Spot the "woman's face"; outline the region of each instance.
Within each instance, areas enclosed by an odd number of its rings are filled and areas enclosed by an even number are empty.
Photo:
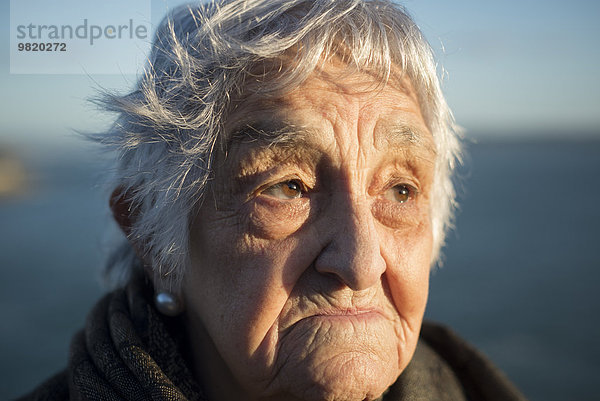
[[[326,75],[340,72],[331,65],[319,75],[313,75],[304,85],[274,102],[248,101],[236,110],[227,129],[235,136],[226,154],[217,163],[214,179],[191,227],[191,269],[187,272],[183,286],[189,334],[198,376],[216,399],[268,399],[352,400],[375,399],[394,382],[410,360],[416,346],[427,297],[432,241],[430,198],[435,159],[434,143],[422,117],[413,89],[407,81],[373,89],[375,82],[368,74],[357,73],[334,83]]]

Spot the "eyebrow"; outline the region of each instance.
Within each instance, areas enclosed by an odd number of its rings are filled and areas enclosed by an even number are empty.
[[[234,143],[245,144],[255,143],[266,147],[297,148],[301,143],[303,148],[319,148],[311,145],[311,139],[318,135],[318,131],[313,129],[280,120],[268,120],[247,124],[232,133],[227,144],[228,150]],[[429,133],[406,124],[394,124],[375,137],[375,146],[380,149],[387,148],[402,150],[414,149],[418,151],[420,149],[430,154],[436,159],[438,150]]]
[[[229,148],[235,143],[240,143],[244,144],[257,142],[268,147],[273,146],[284,146],[282,147],[295,146],[301,142],[307,142],[307,138],[312,134],[315,134],[313,130],[283,121],[262,121],[257,123],[247,124],[233,132],[230,136],[226,147]]]
[[[247,148],[238,158],[234,157],[230,160],[237,160],[235,171],[238,171],[237,178],[251,176],[257,167],[265,162],[271,166],[275,163],[277,165],[287,160],[294,160],[312,164],[316,163],[319,158],[320,150],[309,138],[314,137],[316,131],[280,120],[264,120],[254,123],[248,123],[234,131],[227,140],[227,154],[231,151],[235,153],[246,145],[254,149],[249,154]],[[271,152],[276,149],[283,152]]]
[[[382,136],[377,136],[375,144],[378,147],[389,147],[402,149],[407,147],[414,148],[421,148],[435,156],[437,155],[437,150],[433,141],[427,138],[431,138],[431,134],[423,132],[422,130],[417,130],[407,125],[398,124],[386,129],[386,134]]]

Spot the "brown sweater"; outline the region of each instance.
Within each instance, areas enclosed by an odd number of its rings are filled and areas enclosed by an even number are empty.
[[[68,367],[42,384],[19,401],[42,400],[207,400],[190,371],[183,355],[188,354],[180,347],[184,342],[177,333],[181,333],[178,320],[162,316],[152,307],[150,289],[140,281],[134,281],[124,290],[118,290],[105,296],[95,307],[88,317],[85,329],[77,334],[72,341]],[[480,353],[445,327],[427,322],[422,326],[421,336],[413,359],[394,385],[383,395],[382,400],[415,401],[519,401],[525,399],[499,370]]]

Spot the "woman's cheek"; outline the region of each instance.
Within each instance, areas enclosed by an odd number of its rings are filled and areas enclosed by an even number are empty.
[[[270,196],[258,196],[249,204],[250,210],[249,215],[250,232],[258,238],[271,239],[282,239],[290,235],[299,230],[308,218],[309,214],[310,202],[308,198],[300,198],[292,200],[280,200]]]
[[[416,330],[420,323],[427,299],[430,270],[430,258],[433,243],[431,225],[428,220],[404,230],[387,233],[385,247],[386,251],[385,256],[389,267],[386,274],[392,297],[393,302],[399,314],[409,321],[409,325]]]
[[[371,210],[375,219],[379,221],[383,226],[393,230],[411,232],[418,226],[422,224],[423,220],[429,218],[425,202],[413,200],[403,203],[393,202],[386,199],[377,199],[373,202]]]

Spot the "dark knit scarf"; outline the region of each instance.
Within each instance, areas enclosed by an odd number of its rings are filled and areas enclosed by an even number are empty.
[[[184,359],[180,347],[182,335],[177,320],[161,316],[149,301],[152,297],[150,288],[144,284],[144,279],[131,281],[126,289],[112,292],[99,301],[88,316],[84,330],[76,334],[71,344],[68,368],[50,379],[24,400],[96,400],[100,401],[143,400],[206,400],[188,367],[188,363]]]
[[[182,330],[177,319],[166,318],[159,314],[153,306],[151,290],[140,280],[132,282],[125,290],[118,290],[106,296],[97,304],[88,317],[84,330],[76,335],[72,342],[68,368],[50,379],[21,400],[199,400],[207,400],[193,376],[184,357]],[[515,401],[524,399],[502,374],[474,349],[443,326],[424,323],[420,341],[412,361],[394,385],[383,395],[383,400],[424,401]]]

